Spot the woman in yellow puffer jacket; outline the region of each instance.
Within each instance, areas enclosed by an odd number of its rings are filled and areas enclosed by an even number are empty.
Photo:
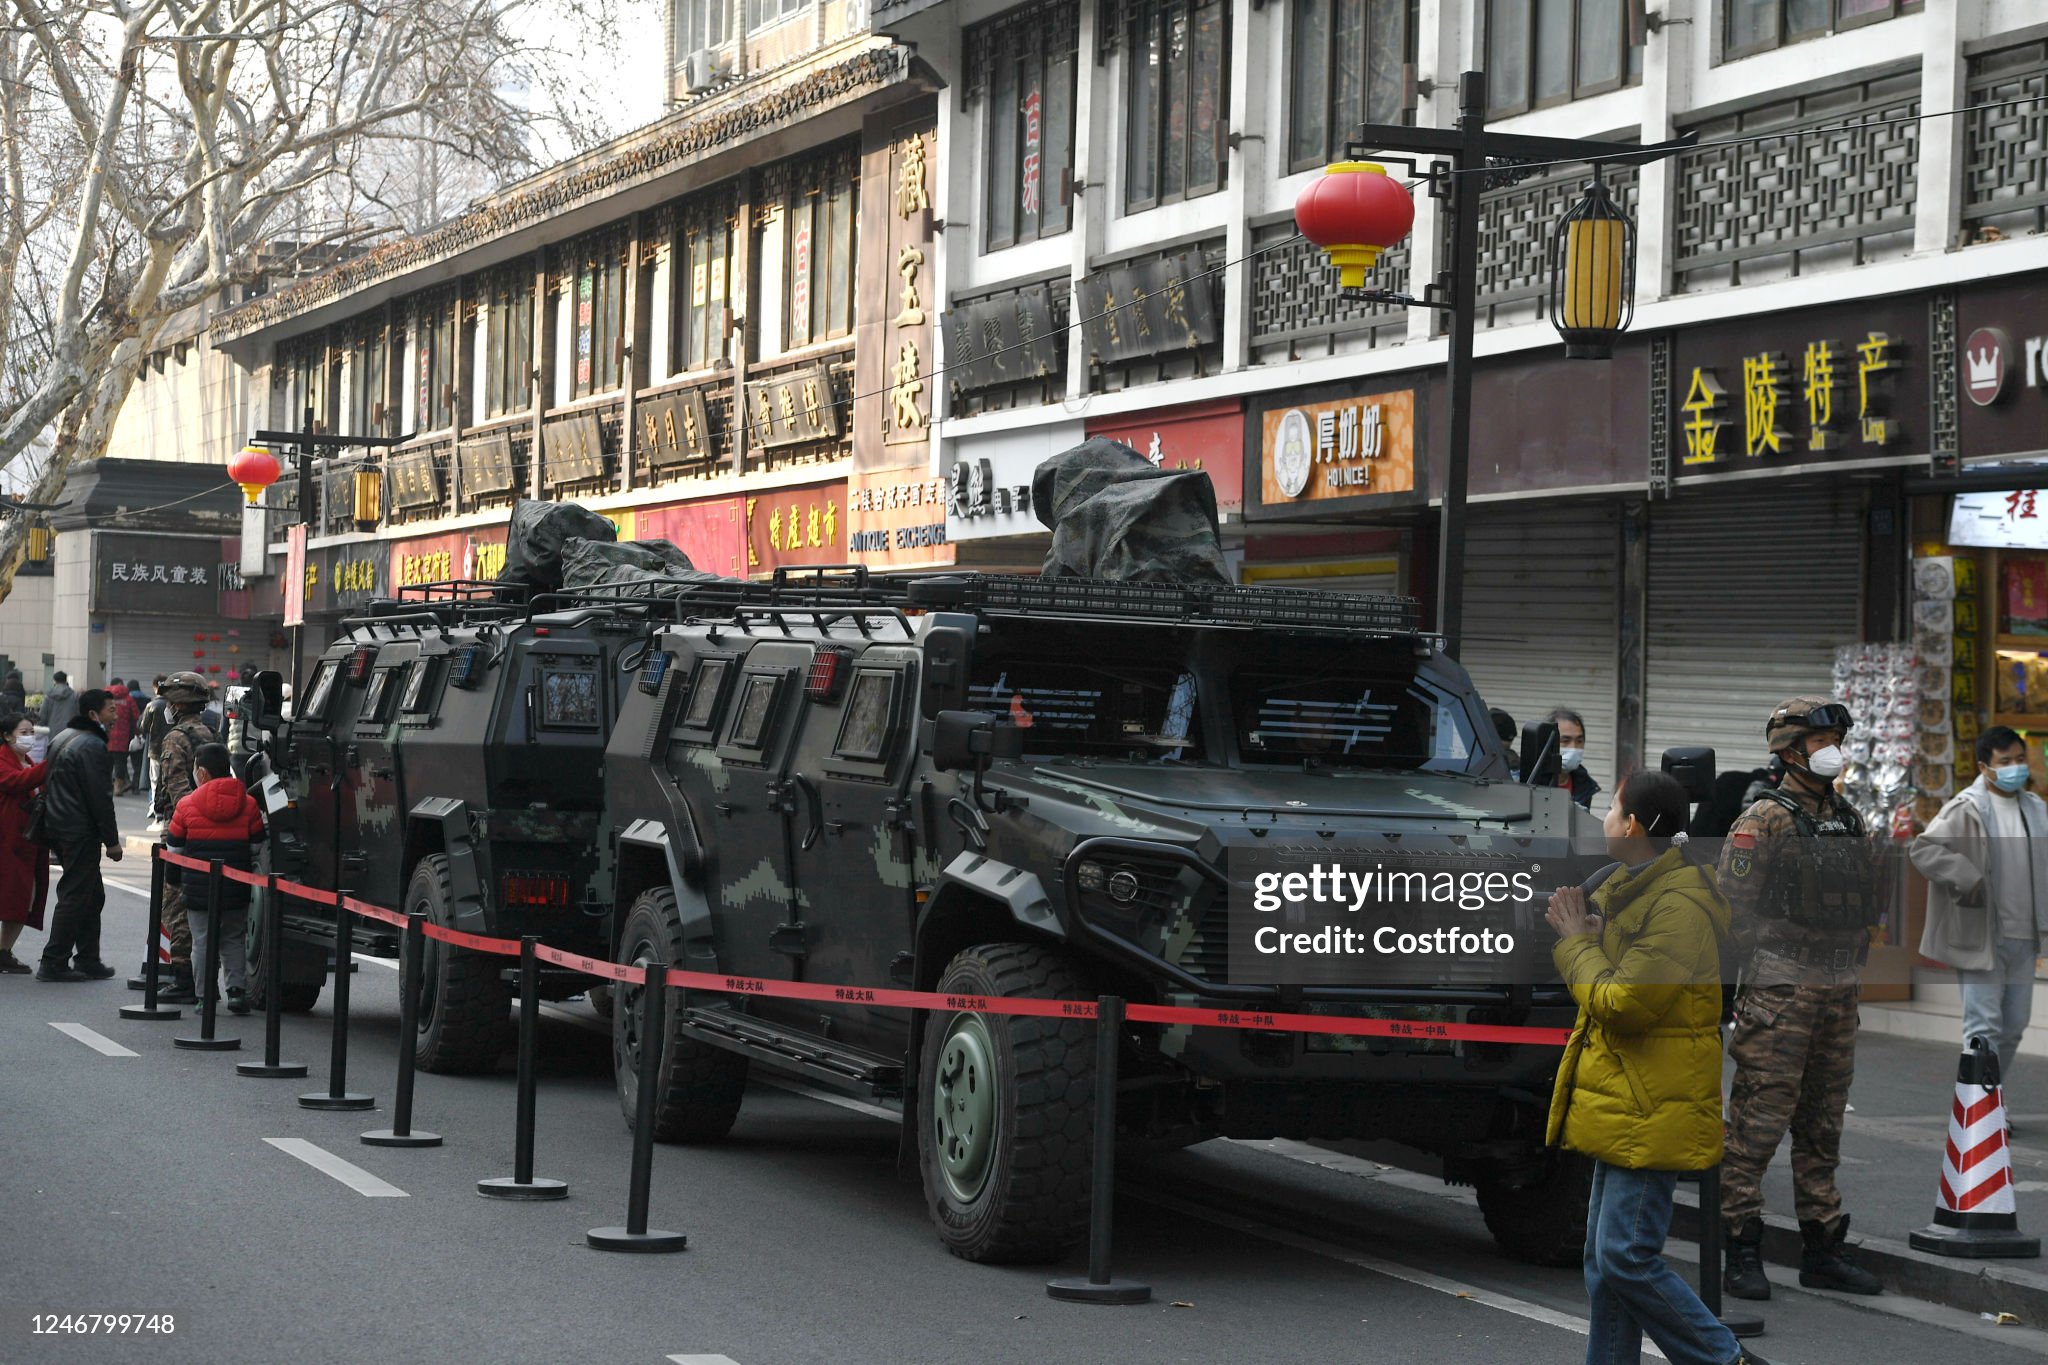
[[[1603,822],[1608,852],[1619,864],[1592,890],[1561,888],[1550,900],[1547,919],[1560,936],[1552,956],[1581,1009],[1559,1070],[1548,1125],[1549,1140],[1595,1160],[1583,1267],[1591,1305],[1587,1365],[1638,1361],[1646,1332],[1674,1365],[1765,1365],[1742,1347],[1662,1258],[1678,1173],[1712,1167],[1722,1153],[1720,942],[1728,933],[1730,912],[1709,871],[1688,861],[1682,848],[1688,805],[1683,787],[1667,774],[1645,771],[1627,778]]]

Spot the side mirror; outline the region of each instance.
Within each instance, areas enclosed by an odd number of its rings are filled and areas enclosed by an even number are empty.
[[[280,672],[273,670],[262,670],[257,673],[254,682],[254,689],[260,701],[255,709],[257,728],[267,732],[275,732],[283,727],[283,679]]]
[[[924,661],[920,702],[921,716],[927,720],[936,720],[943,712],[964,710],[968,706],[970,662],[977,624],[974,616],[958,613],[934,613],[924,632]]]
[[[1716,776],[1714,749],[1709,746],[1676,746],[1663,751],[1661,762],[1662,771],[1676,778],[1686,790],[1689,800],[1696,804],[1709,800]]]
[[[1524,784],[1533,786],[1554,784],[1562,770],[1557,725],[1550,721],[1524,723],[1521,730],[1520,757],[1523,765],[1521,779]]]
[[[1022,754],[1022,732],[1018,727],[1001,724],[993,713],[946,709],[935,717],[932,751],[933,766],[942,771],[974,770],[978,774],[996,759],[1018,760]]]

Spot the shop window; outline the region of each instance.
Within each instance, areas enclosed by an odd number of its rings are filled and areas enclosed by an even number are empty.
[[[1067,232],[1072,223],[1063,185],[1072,167],[1079,9],[1069,0],[1054,4],[1026,6],[972,30],[967,37],[972,84],[969,95],[981,100],[985,112],[987,219],[985,249],[994,250]]]
[[[488,417],[498,417],[529,410],[532,404],[534,291],[531,273],[514,270],[497,273],[489,277],[484,289],[485,410]]]
[[[613,232],[593,236],[570,245],[565,258],[566,276],[561,282],[568,292],[570,355],[563,360],[569,365],[570,398],[582,398],[620,388],[622,381],[624,356],[625,240],[623,234]]]
[[[774,26],[800,15],[809,7],[810,0],[746,0],[749,33],[757,32]]]
[[[349,408],[348,433],[356,435],[390,434],[394,426],[389,386],[391,341],[390,329],[380,326],[357,333],[349,345]]]
[[[849,144],[771,173],[772,202],[779,204],[779,240],[780,277],[770,276],[781,293],[779,350],[790,350],[849,335],[853,327],[858,176],[858,148]],[[774,354],[773,338],[764,338],[764,354]]]
[[[1293,10],[1291,70],[1294,76],[1289,113],[1289,166],[1296,171],[1312,169],[1342,159],[1346,143],[1362,123],[1406,123],[1404,66],[1414,61],[1419,0],[1296,0]]]
[[[1629,0],[1488,0],[1488,47],[1489,112],[1498,117],[1563,103],[1640,82],[1642,49],[1628,44],[1626,13]]]
[[[729,185],[689,199],[681,206],[671,246],[674,265],[672,362],[672,373],[706,369],[731,356],[725,318],[732,303],[731,288],[738,210],[737,186]]]
[[[1135,0],[1128,5],[1129,29],[1125,52],[1127,91],[1126,206],[1131,212],[1200,196],[1222,189],[1227,161],[1227,106],[1228,6],[1221,0]]]
[[[294,429],[310,418],[314,431],[334,432],[337,410],[324,332],[300,340],[288,351],[281,352],[286,397],[284,419]]]
[[[1921,0],[1722,0],[1721,56],[1736,58],[1921,10]]]
[[[454,298],[450,295],[422,301],[414,318],[415,359],[418,387],[415,428],[424,431],[441,430],[454,426],[455,370],[458,350]]]

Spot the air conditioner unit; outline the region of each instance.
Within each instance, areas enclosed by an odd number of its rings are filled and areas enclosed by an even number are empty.
[[[720,54],[710,49],[699,49],[689,54],[682,65],[682,81],[687,90],[694,93],[708,89],[724,76],[727,65]]]

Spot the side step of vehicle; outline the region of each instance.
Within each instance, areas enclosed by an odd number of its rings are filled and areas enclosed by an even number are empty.
[[[837,1089],[867,1088],[876,1099],[898,1099],[903,1093],[904,1072],[902,1064],[809,1035],[792,1035],[726,1009],[685,1007],[681,1024],[689,1036],[742,1054],[775,1068],[794,1072]]]

